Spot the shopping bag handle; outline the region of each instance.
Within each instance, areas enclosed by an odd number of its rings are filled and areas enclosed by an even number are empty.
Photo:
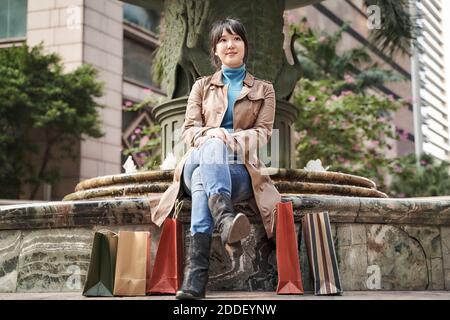
[[[181,211],[181,209],[183,205],[183,201],[184,200],[180,201],[177,199],[176,198],[175,205],[174,213],[173,215],[173,219],[177,219],[180,211]]]

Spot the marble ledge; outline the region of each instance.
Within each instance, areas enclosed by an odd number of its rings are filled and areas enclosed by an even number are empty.
[[[151,220],[150,212],[155,208],[159,200],[160,195],[151,195],[147,197],[134,198],[80,201],[69,201],[0,206],[0,230],[35,229],[42,229],[104,225],[150,224]],[[434,198],[411,198],[407,199],[377,198],[366,198],[322,195],[293,195],[283,194],[283,201],[293,201],[295,221],[299,222],[304,214],[326,211],[330,213],[331,222],[336,223],[398,224],[413,224],[442,226],[450,226],[450,199]],[[238,203],[235,208],[246,213],[253,222],[258,222],[259,218],[247,203]],[[178,218],[185,223],[189,223],[190,200],[185,198],[182,212]]]

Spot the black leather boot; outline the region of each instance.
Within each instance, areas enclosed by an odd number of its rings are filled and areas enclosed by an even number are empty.
[[[208,280],[208,276],[210,252],[212,238],[210,234],[197,232],[191,238],[190,254],[189,259],[189,264],[186,269],[182,286],[176,294],[176,298],[186,300],[201,299],[205,297],[205,291]]]
[[[223,245],[224,243],[232,244],[237,242],[248,236],[250,232],[250,224],[248,219],[245,214],[240,213],[236,214],[233,208],[233,204],[230,196],[225,193],[218,193],[210,196],[208,200],[208,205],[215,224],[220,232]]]

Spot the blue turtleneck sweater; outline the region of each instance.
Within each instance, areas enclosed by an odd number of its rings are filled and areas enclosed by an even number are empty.
[[[227,97],[228,101],[228,105],[226,110],[225,115],[222,121],[221,126],[231,132],[233,131],[233,110],[235,102],[241,91],[243,87],[243,81],[246,73],[245,64],[244,64],[237,68],[233,68],[222,66],[222,80],[225,85],[228,85]]]

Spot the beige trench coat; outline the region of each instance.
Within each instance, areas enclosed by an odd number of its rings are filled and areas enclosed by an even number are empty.
[[[276,203],[280,201],[281,197],[269,176],[260,170],[265,169],[264,163],[257,159],[255,150],[260,147],[266,145],[271,136],[275,113],[275,93],[271,83],[263,80],[259,80],[247,72],[244,81],[243,88],[234,105],[233,116],[234,140],[245,155],[245,165],[251,178],[254,198],[267,234],[270,239],[273,235],[275,221]],[[207,130],[220,127],[223,118],[228,105],[227,98],[227,88],[222,81],[222,72],[221,70],[212,75],[200,78],[195,82],[189,95],[184,124],[182,128],[182,139],[190,147],[175,168],[173,182],[171,186],[163,194],[157,207],[152,214],[152,221],[160,227],[173,208],[175,201],[182,193],[182,174],[185,162],[190,153],[196,146],[197,137],[204,136]]]

